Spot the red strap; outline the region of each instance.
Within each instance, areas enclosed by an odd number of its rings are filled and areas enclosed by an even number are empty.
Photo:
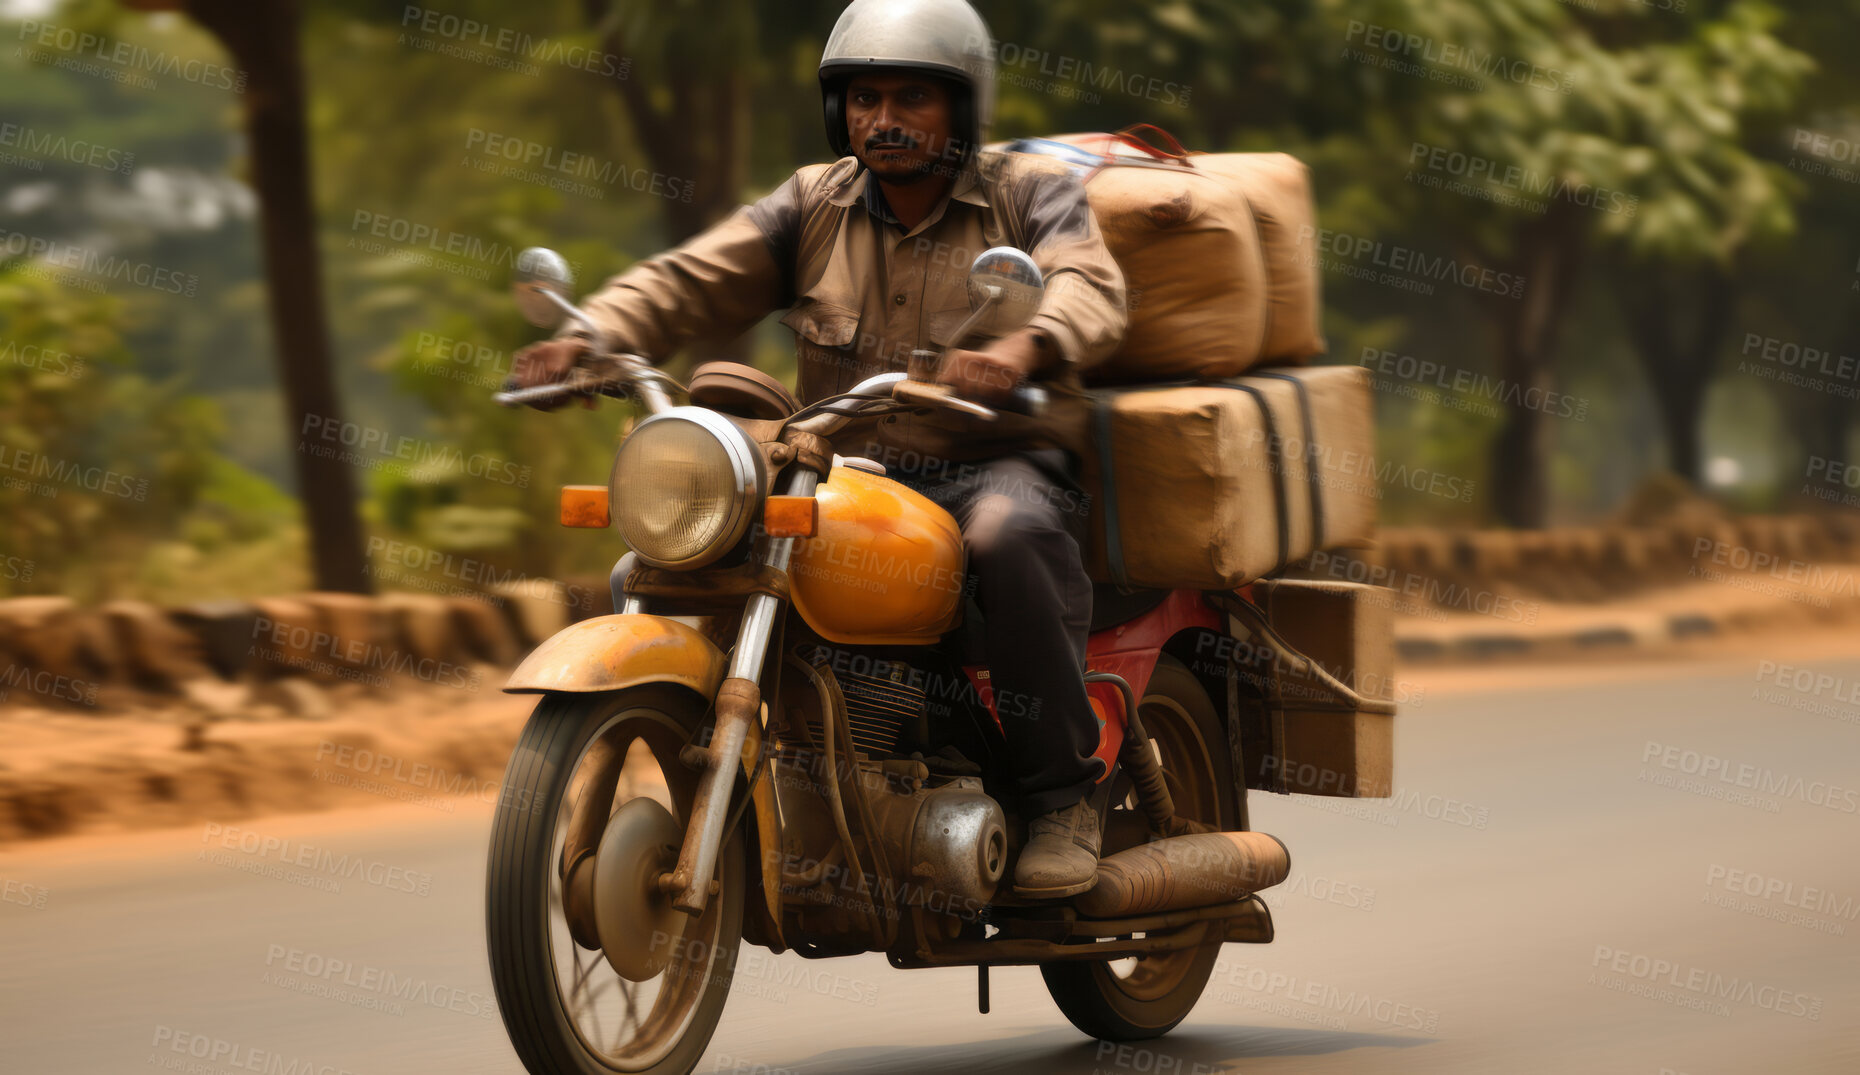
[[[1154,124],[1140,123],[1125,128],[1113,134],[1111,138],[1124,145],[1137,149],[1158,160],[1180,162],[1186,167],[1193,167],[1188,158],[1189,154],[1185,147],[1170,133]],[[1167,148],[1161,148],[1139,136],[1144,132],[1152,132],[1164,142]]]
[[[1131,148],[1158,162],[1179,164],[1188,168],[1193,167],[1188,150],[1169,132],[1153,124],[1143,123],[1130,126],[1113,133],[1099,133],[1072,136],[1067,140],[1072,144],[1096,153],[1101,157],[1099,162],[1082,176],[1081,181],[1088,182],[1106,167],[1121,163],[1115,150],[1120,146]],[[1152,143],[1139,136],[1145,132],[1152,132],[1165,143],[1166,148]]]

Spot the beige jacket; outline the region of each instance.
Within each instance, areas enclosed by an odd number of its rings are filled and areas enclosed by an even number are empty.
[[[1109,358],[1121,342],[1127,324],[1123,275],[1107,249],[1076,176],[1040,158],[985,152],[960,175],[949,197],[914,229],[902,229],[855,157],[803,168],[772,193],[673,250],[632,266],[583,303],[618,348],[658,361],[699,336],[727,338],[748,329],[772,310],[789,308],[783,322],[797,334],[799,398],[805,403],[838,393],[875,374],[903,370],[914,349],[942,349],[969,311],[966,283],[969,263],[986,247],[1009,244],[1029,253],[1044,273],[1048,290],[1031,326],[1048,334],[1065,364],[1051,379],[1062,387],[1077,387],[1079,371]],[[1007,417],[990,425],[939,413],[926,418],[902,417],[882,427],[878,439],[887,449],[952,460],[987,458],[1022,443],[1041,440],[1038,424]],[[859,454],[860,446],[841,443],[840,451]]]

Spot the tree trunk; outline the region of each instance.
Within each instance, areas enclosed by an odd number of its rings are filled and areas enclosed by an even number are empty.
[[[299,7],[296,0],[251,4],[235,0],[187,0],[186,11],[219,39],[250,78],[244,95],[254,182],[261,208],[261,228],[268,298],[286,404],[287,432],[299,437],[294,467],[308,525],[315,580],[318,589],[364,593],[370,591],[357,506],[357,485],[352,467],[335,457],[321,457],[304,447],[328,443],[314,433],[342,422],[326,324],[309,156],[305,89],[299,43]]]
[[[1513,271],[1525,278],[1521,298],[1495,297],[1500,331],[1500,358],[1503,377],[1512,396],[1505,425],[1493,444],[1490,477],[1495,490],[1495,506],[1501,522],[1516,528],[1541,528],[1548,523],[1550,502],[1549,473],[1552,439],[1545,412],[1528,404],[1551,389],[1551,366],[1561,319],[1568,306],[1581,258],[1580,232],[1571,218],[1575,207],[1559,203],[1518,234],[1519,253],[1512,261]]]
[[[1698,489],[1705,485],[1702,410],[1736,298],[1735,270],[1713,265],[1698,274],[1674,279],[1678,270],[1668,265],[1630,266],[1630,275],[1618,292],[1636,354],[1646,374],[1661,416],[1668,468]],[[1691,332],[1681,331],[1689,323]]]
[[[1549,430],[1543,412],[1515,403],[1509,404],[1507,417],[1493,447],[1491,470],[1495,491],[1494,502],[1500,521],[1513,528],[1541,528],[1547,524],[1549,496],[1547,475],[1550,455]],[[1531,327],[1531,317],[1521,312],[1506,320],[1500,358],[1507,388],[1520,396],[1538,394],[1549,388],[1542,332]]]
[[[1702,434],[1700,427],[1705,385],[1702,380],[1695,384],[1669,390],[1657,388],[1662,419],[1668,469],[1683,478],[1696,489],[1704,487],[1705,481]]]

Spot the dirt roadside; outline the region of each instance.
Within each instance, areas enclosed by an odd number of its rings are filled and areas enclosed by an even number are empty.
[[[219,820],[396,802],[451,811],[459,801],[495,803],[508,757],[535,699],[487,689],[478,693],[411,683],[387,694],[343,686],[329,691],[328,715],[321,719],[225,719],[200,723],[197,709],[145,707],[111,718],[15,708],[0,720],[0,845],[80,833],[122,832],[167,828],[208,819]]]
[[[533,697],[409,684],[390,693],[345,687],[329,691],[327,715],[319,719],[224,719],[202,724],[187,709],[146,707],[115,717],[14,709],[0,720],[0,846],[14,852],[60,837],[133,833],[264,816],[388,807],[455,813],[489,809],[497,801],[506,762],[533,704]],[[1749,671],[1755,684],[1764,665],[1860,659],[1860,634],[1843,625],[1797,623],[1763,630],[1580,655],[1526,654],[1489,662],[1406,666],[1400,676],[1434,694],[1524,689],[1578,679],[1599,682],[1692,677],[1704,672]]]

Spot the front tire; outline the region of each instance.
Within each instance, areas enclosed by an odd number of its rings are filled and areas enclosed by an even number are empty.
[[[656,684],[612,693],[546,696],[537,706],[513,753],[493,821],[486,889],[487,940],[495,994],[513,1048],[532,1075],[688,1074],[694,1070],[720,1019],[741,941],[744,863],[740,840],[730,832],[718,858],[719,889],[695,921],[676,912],[679,926],[634,939],[643,946],[660,946],[657,975],[634,982],[615,972],[588,924],[590,883],[570,885],[569,845],[594,843],[621,806],[635,798],[654,798],[671,813],[680,835],[688,824],[698,776],[677,759],[698,728],[706,707],[682,688]]]
[[[1218,924],[1189,926],[1214,934],[1200,945],[1157,956],[1097,962],[1061,962],[1041,965],[1041,973],[1055,1003],[1075,1027],[1093,1038],[1119,1043],[1161,1037],[1181,1022],[1199,1001],[1223,944]],[[1238,826],[1229,751],[1216,709],[1192,671],[1172,658],[1162,656],[1138,705],[1145,730],[1161,751],[1165,781],[1175,803],[1177,815],[1228,830]],[[1127,848],[1128,843],[1104,848],[1106,856]]]

